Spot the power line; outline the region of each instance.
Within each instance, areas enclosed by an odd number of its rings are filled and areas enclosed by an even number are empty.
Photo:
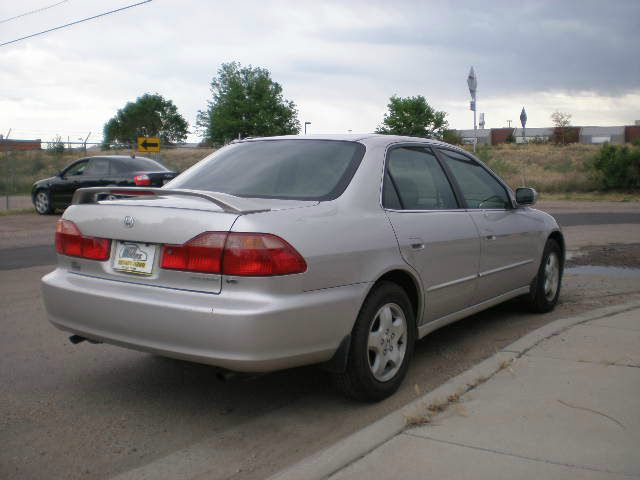
[[[68,2],[70,0],[64,0],[53,4],[37,9],[26,12],[12,17],[1,20],[0,19],[0,24],[4,23],[23,17],[33,14],[38,13]]]
[[[151,2],[153,0],[145,0],[143,1],[113,10],[89,17],[85,18],[69,23],[49,29],[22,37],[6,42],[0,43],[0,47],[8,45],[23,40],[47,33],[64,28],[101,17],[138,6],[144,4]]]

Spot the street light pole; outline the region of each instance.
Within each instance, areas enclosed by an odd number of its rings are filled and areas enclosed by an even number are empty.
[[[475,153],[477,142],[477,133],[476,110],[476,100],[477,82],[477,78],[475,74],[473,66],[472,66],[469,72],[467,80],[468,86],[470,93],[471,97],[470,108],[473,112],[474,137],[474,141],[473,150]]]
[[[304,133],[306,136],[307,132],[307,125],[311,125],[311,122],[305,121],[304,124]]]

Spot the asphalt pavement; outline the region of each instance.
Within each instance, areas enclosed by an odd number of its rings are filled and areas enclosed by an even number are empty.
[[[443,328],[419,342],[405,383],[393,397],[373,405],[351,402],[335,393],[323,372],[312,367],[274,373],[260,377],[220,383],[211,367],[173,360],[107,345],[69,344],[66,333],[56,330],[47,322],[40,295],[40,277],[52,269],[54,216],[14,215],[0,218],[0,421],[0,478],[105,480],[113,478],[196,479],[235,479],[250,480],[264,478],[329,446],[416,399],[416,391],[432,391],[455,376],[487,358],[529,332],[557,319],[630,300],[640,300],[640,279],[566,274],[560,303],[553,313],[542,315],[526,314],[517,302],[508,303]],[[583,237],[608,243],[617,232],[620,239],[635,236],[637,225],[612,230],[609,226],[567,228],[571,239]]]

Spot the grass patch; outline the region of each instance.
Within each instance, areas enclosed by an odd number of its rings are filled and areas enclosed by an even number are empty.
[[[561,200],[580,201],[591,202],[598,201],[621,202],[640,202],[640,192],[602,192],[598,191],[584,192],[570,192],[559,193],[561,192],[546,192],[539,198],[542,200]]]
[[[477,156],[498,174],[513,188],[528,186],[536,188],[539,192],[552,193],[577,192],[589,192],[597,190],[597,185],[591,173],[591,163],[599,151],[600,146],[594,145],[573,144],[562,146],[547,144],[502,144],[493,146],[480,146],[477,151]]]
[[[494,146],[479,146],[477,156],[486,163],[512,187],[530,186],[545,194],[544,199],[632,201],[640,201],[640,192],[615,192],[599,193],[600,185],[593,171],[594,162],[602,147],[598,145],[571,144],[564,146],[548,144],[502,144]],[[74,161],[85,156],[83,151],[66,151],[61,154],[41,150],[20,152],[0,153],[0,194],[28,194],[34,181],[55,175],[59,170]],[[157,157],[153,154],[145,155],[151,158],[156,158],[169,169],[180,172],[185,170],[214,151],[210,148],[173,148],[163,150]],[[131,150],[113,150],[106,152],[89,150],[88,156],[116,154],[129,155]]]
[[[22,208],[24,209],[20,209],[0,210],[0,217],[22,214],[31,213],[36,213],[34,208]]]

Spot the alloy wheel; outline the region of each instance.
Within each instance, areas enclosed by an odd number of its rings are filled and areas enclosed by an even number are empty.
[[[49,198],[46,192],[40,190],[36,195],[35,199],[35,203],[36,211],[41,214],[46,213],[49,209]]]
[[[556,295],[559,285],[560,273],[560,269],[558,257],[554,252],[551,252],[546,259],[544,270],[544,293],[547,301],[552,301]]]
[[[384,383],[394,377],[402,365],[405,356],[407,345],[407,322],[403,311],[396,303],[389,303],[384,305],[378,310],[370,327],[368,339],[368,357],[370,370],[376,380]]]

